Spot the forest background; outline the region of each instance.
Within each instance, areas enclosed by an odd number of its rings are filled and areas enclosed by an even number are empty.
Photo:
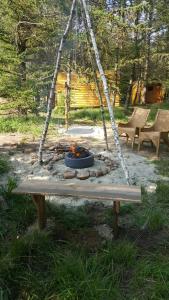
[[[56,57],[56,50],[58,46],[66,24],[70,10],[71,1],[37,0],[2,0],[0,6],[0,96],[9,99],[8,107],[16,109],[23,114],[29,110],[36,112],[41,100],[47,98],[54,69],[54,64]],[[153,81],[162,83],[164,87],[168,90],[169,86],[168,71],[169,73],[169,7],[166,0],[157,1],[153,0],[148,1],[132,0],[107,1],[103,0],[95,1],[93,0],[88,2],[92,19],[102,63],[104,69],[113,71],[115,75],[113,81],[112,89],[119,89],[122,99],[126,99],[129,90],[132,82],[141,80],[146,84]],[[92,70],[90,60],[89,46],[86,40],[86,33],[84,29],[82,8],[79,2],[72,25],[72,30],[66,43],[62,61],[61,69],[66,71],[70,61],[71,63],[71,68],[80,74],[85,75],[90,81],[92,76]]]

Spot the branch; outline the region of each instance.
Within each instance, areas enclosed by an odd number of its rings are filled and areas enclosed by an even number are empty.
[[[45,24],[41,23],[32,22],[24,21],[19,21],[16,27],[20,27],[18,26],[23,24],[24,25],[38,26],[42,26]]]
[[[19,76],[21,76],[21,73],[19,73],[7,70],[7,69],[0,68],[0,72],[2,72],[7,73]]]

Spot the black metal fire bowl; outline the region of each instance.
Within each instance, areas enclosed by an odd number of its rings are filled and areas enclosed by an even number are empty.
[[[72,154],[69,152],[68,152],[65,157],[65,165],[68,167],[75,169],[80,169],[87,168],[93,166],[94,162],[94,155],[92,153],[88,152],[88,156],[84,157],[72,157]]]

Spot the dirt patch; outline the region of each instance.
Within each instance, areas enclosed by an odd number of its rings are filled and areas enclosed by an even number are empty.
[[[53,239],[58,241],[59,242],[70,242],[77,245],[81,246],[91,251],[96,251],[103,243],[103,239],[100,237],[98,233],[94,228],[90,227],[79,229],[70,230],[72,229],[66,229],[63,224],[61,224],[57,223],[54,228],[52,232],[52,237]]]

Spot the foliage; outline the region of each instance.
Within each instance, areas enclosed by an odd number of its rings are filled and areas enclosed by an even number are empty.
[[[57,3],[52,0],[46,0],[42,3],[41,1],[33,1],[17,0],[10,2],[7,0],[3,0],[0,4],[0,15],[1,19],[0,32],[0,49],[1,54],[0,65],[0,72],[1,76],[0,83],[0,95],[9,98],[9,102],[12,98],[12,105],[20,111],[20,107],[26,110],[39,106],[39,98],[47,95],[53,69],[53,65],[55,56],[55,48],[58,43],[60,31],[59,26],[62,26],[62,21],[64,24],[64,15],[60,20],[57,16],[64,13],[66,18],[66,11],[64,12],[61,3]]]
[[[71,1],[56,1],[52,0],[38,1],[15,0],[15,1],[2,0],[0,4],[0,16],[1,20],[0,29],[0,95],[8,98],[12,108],[16,107],[21,113],[25,113],[32,108],[35,112],[42,102],[48,96],[52,74],[54,67],[55,53],[69,13]],[[168,7],[166,7],[164,0],[158,1],[152,0],[147,2],[139,0],[131,1],[109,1],[101,0],[99,1],[91,1],[90,10],[93,22],[94,31],[96,35],[102,63],[105,70],[109,70],[114,71],[114,76],[108,76],[109,87],[111,93],[114,89],[119,90],[123,100],[125,100],[130,80],[135,81],[142,80],[147,83],[153,81],[162,82],[167,89],[169,85],[168,78],[168,44],[169,28]],[[82,18],[82,9],[79,4],[73,23],[73,29],[66,43],[61,67],[62,71],[67,69],[68,56],[74,57],[72,64],[72,69],[84,74],[91,80],[93,73],[91,66],[89,51],[86,41],[86,35]],[[23,111],[19,110],[22,105]]]

